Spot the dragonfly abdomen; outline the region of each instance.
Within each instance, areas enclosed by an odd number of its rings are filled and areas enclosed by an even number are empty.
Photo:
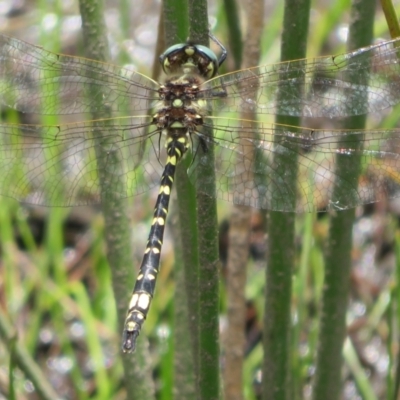
[[[135,343],[147,315],[154,292],[157,277],[160,265],[160,258],[165,225],[168,212],[169,202],[171,192],[177,163],[179,162],[189,147],[188,134],[186,128],[180,128],[176,129],[172,129],[167,138],[167,160],[161,180],[160,188],[155,207],[152,224],[143,258],[130,302],[124,327],[122,349],[125,352],[132,352],[135,348]]]

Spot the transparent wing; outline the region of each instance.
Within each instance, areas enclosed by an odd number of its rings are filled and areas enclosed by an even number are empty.
[[[114,190],[117,183],[123,197],[141,193],[159,184],[164,159],[159,159],[159,135],[150,124],[151,118],[128,117],[108,120],[92,121],[54,126],[0,124],[0,194],[28,203],[46,205],[67,206],[100,203],[99,175],[105,170],[114,177],[115,183],[105,189]],[[103,134],[101,143],[106,149],[106,156],[97,163],[96,152],[100,144],[96,136],[100,129]]]
[[[340,210],[379,200],[384,196],[395,197],[400,196],[400,130],[347,131],[315,130],[224,118],[212,118],[215,138],[211,139],[204,135],[198,135],[209,146],[214,143],[217,186],[217,197],[230,202],[261,208],[282,211],[306,212],[329,209]],[[165,159],[165,153],[159,132],[151,125],[151,118],[130,117],[52,126],[0,124],[0,194],[33,204],[67,206],[100,203],[99,175],[105,170],[113,175],[115,182],[106,189],[114,190],[117,182],[123,197],[139,194],[159,185]],[[196,182],[199,164],[210,164],[209,153],[202,154],[195,146],[190,171],[191,180]],[[360,177],[356,178],[347,171],[338,173],[335,167],[338,158],[345,158],[350,170],[361,160],[362,169]],[[95,136],[100,129],[103,134],[102,145],[106,147],[106,155],[98,164],[96,154],[99,143]],[[293,172],[288,166],[293,158],[297,158],[296,186],[291,186],[285,178]],[[214,195],[204,177],[199,190]],[[335,198],[335,187],[342,185],[342,195]],[[279,139],[279,144],[274,144],[274,138]],[[342,147],[343,139],[346,143],[347,148]]]
[[[206,136],[202,136],[208,145],[214,144],[216,173],[216,194],[219,198],[238,204],[279,211],[292,212],[309,212],[333,209],[341,210],[376,201],[385,197],[400,197],[400,130],[345,131],[323,130],[315,130],[270,124],[253,121],[243,121],[225,118],[212,118],[215,138],[211,140]],[[192,182],[197,182],[197,172],[199,164],[211,163],[209,152],[203,154],[198,150],[189,171]],[[296,187],[291,186],[286,179],[293,171],[289,161],[296,158],[298,165]],[[212,187],[203,177],[199,189],[213,196]],[[348,169],[339,173],[336,169],[337,158],[345,159]],[[355,177],[351,172],[353,167],[357,168],[359,161],[362,166],[361,175]],[[341,195],[334,198],[338,184],[341,188]],[[274,138],[279,140],[279,144],[274,144]],[[342,147],[345,139],[347,148]]]
[[[400,44],[399,38],[341,55],[291,61],[241,70],[214,78],[204,85],[203,97],[209,100],[212,110],[227,109],[233,112],[238,112],[244,109],[253,111],[259,114],[278,114],[294,116],[335,118],[381,111],[400,102],[400,53],[396,45]],[[280,87],[285,93],[284,100],[277,104],[277,98]],[[368,85],[364,85],[367,78]]]
[[[145,76],[130,70],[92,60],[53,53],[16,39],[0,35],[0,103],[11,108],[24,112],[52,115],[79,114],[97,111],[96,104],[88,95],[88,91],[97,88],[102,97],[102,102],[115,112],[120,111],[126,113],[126,109],[142,112],[148,110],[151,101],[158,98],[158,84]]]

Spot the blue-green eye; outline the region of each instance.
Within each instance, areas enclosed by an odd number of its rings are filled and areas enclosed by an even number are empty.
[[[201,45],[197,45],[195,46],[198,51],[203,54],[203,56],[209,59],[216,67],[216,72],[218,68],[218,59],[214,52],[212,50],[205,46]]]
[[[171,55],[173,53],[177,52],[181,52],[184,47],[188,45],[186,43],[182,43],[180,44],[176,44],[166,49],[159,57],[159,59],[162,66],[163,64],[165,59]]]
[[[194,73],[209,79],[215,76],[218,71],[218,60],[215,54],[210,49],[205,46],[188,44],[177,44],[168,48],[160,57],[160,62],[164,71],[166,74],[183,73]]]

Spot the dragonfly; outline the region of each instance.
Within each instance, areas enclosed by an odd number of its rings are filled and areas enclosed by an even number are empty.
[[[221,54],[218,58],[208,47],[189,42],[170,47],[159,58],[167,78],[160,83],[130,68],[52,52],[5,35],[0,35],[0,103],[5,110],[11,109],[19,112],[19,122],[4,120],[0,123],[0,194],[28,203],[50,206],[71,206],[101,203],[100,178],[104,171],[110,172],[120,184],[121,197],[135,196],[155,187],[159,188],[147,245],[128,308],[122,339],[122,351],[134,352],[137,339],[150,307],[160,266],[162,243],[176,167],[185,156],[190,158],[188,173],[193,184],[200,181],[198,170],[212,163],[215,173],[215,186],[203,176],[199,190],[232,203],[285,212],[308,212],[326,210],[341,210],[376,201],[384,195],[398,197],[397,182],[400,171],[400,131],[395,129],[355,130],[317,129],[276,124],[269,120],[276,114],[297,117],[334,119],[388,110],[400,102],[400,66],[397,47],[400,39],[390,40],[344,54],[258,66],[221,75],[217,72],[228,54],[220,42]],[[337,157],[345,158],[350,165],[362,162],[362,176],[355,179],[347,171],[335,169]],[[289,171],[285,161],[297,159],[296,186],[286,181]],[[108,146],[103,160],[96,158],[99,131]],[[338,197],[334,188],[341,184],[345,188]],[[241,113],[252,113],[253,119],[241,118]],[[115,187],[102,187],[104,195]],[[116,155],[122,163],[115,163],[112,155]],[[51,123],[51,116],[57,116],[57,123]],[[93,120],[92,115],[105,115]]]

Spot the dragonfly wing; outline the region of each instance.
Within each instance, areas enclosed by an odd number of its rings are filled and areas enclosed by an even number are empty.
[[[149,110],[150,102],[158,98],[158,84],[145,76],[128,69],[88,59],[52,53],[41,48],[0,34],[0,103],[9,107],[25,113],[35,113],[45,115],[58,115],[87,113],[99,111],[89,95],[89,91],[97,90],[102,99],[102,108],[105,105],[115,112],[124,112],[127,116],[126,109],[133,110],[137,113]]]
[[[122,197],[139,194],[159,184],[162,168],[157,157],[158,136],[150,124],[151,118],[128,117],[130,118],[82,122],[57,126],[0,124],[0,194],[26,203],[57,206],[95,204],[100,202],[99,177],[104,170],[113,177],[113,181],[105,190],[114,190],[117,186]],[[98,149],[101,144],[103,150],[101,162],[97,161]],[[98,139],[100,132],[102,139]],[[140,164],[142,168],[135,168]]]
[[[290,61],[246,69],[220,76],[208,81],[202,96],[211,102],[211,109],[216,110],[224,109],[236,113],[245,110],[251,110],[260,115],[267,114],[278,114],[291,116],[336,118],[382,111],[400,102],[400,55],[396,47],[400,39],[396,39],[353,51],[342,55]],[[278,102],[279,92],[284,93]]]
[[[255,121],[243,121],[226,118],[210,118],[213,123],[214,138],[204,138],[209,145],[214,144],[215,160],[211,160],[211,152],[197,152],[189,173],[192,181],[197,182],[196,168],[200,164],[214,163],[216,174],[216,196],[230,202],[260,208],[288,212],[305,212],[329,210],[341,210],[376,201],[385,196],[398,197],[400,190],[400,131],[394,130],[351,131],[315,130],[263,123]],[[212,176],[209,183],[203,178],[198,189],[213,196]],[[347,167],[343,170],[337,169],[338,158],[344,160]],[[295,173],[296,186],[288,183],[287,176]],[[297,160],[297,169],[293,173],[292,159]]]

